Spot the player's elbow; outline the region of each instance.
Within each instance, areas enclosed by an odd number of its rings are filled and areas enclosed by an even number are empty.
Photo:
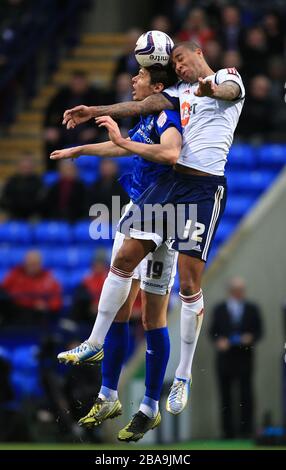
[[[172,150],[171,149],[169,156],[169,164],[171,165],[175,165],[177,162],[179,157],[179,153],[181,153],[176,149]]]

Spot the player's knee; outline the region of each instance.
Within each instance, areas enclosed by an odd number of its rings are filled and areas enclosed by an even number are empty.
[[[136,266],[136,264],[134,261],[134,254],[131,253],[130,250],[126,249],[122,247],[117,254],[115,259],[113,263],[113,265],[117,268],[127,272],[132,272]]]
[[[196,293],[200,290],[200,283],[190,278],[191,279],[181,280],[180,285],[180,293],[184,296],[188,296],[192,295]]]

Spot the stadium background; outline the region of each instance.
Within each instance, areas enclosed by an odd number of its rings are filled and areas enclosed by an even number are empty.
[[[213,68],[236,66],[246,82],[247,99],[227,166],[230,193],[226,211],[213,246],[205,279],[207,314],[197,352],[193,374],[194,381],[191,405],[181,416],[174,418],[164,413],[162,426],[156,432],[147,434],[141,445],[168,445],[174,448],[252,448],[256,441],[271,443],[281,441],[286,418],[284,345],[285,339],[285,284],[286,272],[285,237],[286,177],[284,169],[286,154],[284,85],[286,80],[284,28],[286,9],[283,1],[236,1],[237,12],[226,14],[227,1],[166,1],[163,7],[146,0],[142,5],[132,1],[100,0],[2,0],[0,6],[0,149],[1,181],[0,266],[1,297],[0,354],[1,363],[0,432],[1,448],[15,448],[15,442],[21,442],[21,448],[64,446],[73,442],[76,449],[92,443],[100,448],[116,442],[115,433],[136,409],[144,385],[144,348],[139,303],[133,318],[133,342],[121,382],[121,396],[125,406],[124,417],[89,433],[80,432],[75,420],[84,414],[83,399],[89,406],[100,381],[99,370],[75,372],[57,365],[54,357],[63,345],[84,338],[92,323],[96,307],[96,298],[91,312],[81,301],[79,286],[89,272],[93,262],[99,265],[96,281],[103,278],[111,248],[110,240],[92,241],[89,236],[88,208],[91,202],[102,202],[116,179],[133,164],[126,158],[101,170],[99,158],[81,158],[60,171],[46,156],[52,149],[92,141],[104,140],[106,135],[95,133],[93,125],[83,129],[87,132],[68,135],[61,130],[59,119],[67,102],[79,104],[71,91],[69,98],[59,92],[72,78],[89,82],[82,87],[93,104],[130,99],[130,72],[135,73],[134,62],[129,55],[140,32],[150,29],[162,29],[178,39],[197,38],[201,43],[207,59]],[[208,332],[212,309],[216,302],[224,298],[226,282],[236,274],[246,279],[248,297],[261,305],[265,333],[257,347],[255,367],[255,433],[251,441],[220,442],[219,405],[215,376],[214,351]],[[22,263],[27,252],[33,248],[41,253],[44,266],[56,278],[59,304],[54,308],[36,308],[26,322],[26,309],[16,311],[24,316],[19,320],[7,305],[5,278],[14,267]],[[169,315],[172,351],[166,378],[166,394],[178,359],[179,309],[177,281],[171,299]],[[70,212],[54,188],[68,172],[83,205],[75,203]],[[123,133],[133,122],[120,122]],[[87,309],[86,317],[81,316],[82,307]],[[23,204],[24,190],[29,204]],[[21,178],[26,178],[26,185],[20,186]],[[235,27],[227,29],[232,20]]]

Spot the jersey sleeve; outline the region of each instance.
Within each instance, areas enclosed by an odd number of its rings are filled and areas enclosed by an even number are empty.
[[[237,70],[233,67],[234,68],[227,68],[219,70],[215,75],[215,82],[218,86],[219,85],[227,81],[232,81],[238,84],[240,88],[240,95],[234,100],[240,100],[244,98],[245,98],[245,90],[243,82],[241,77]]]
[[[171,127],[175,127],[178,131],[178,132],[182,133],[181,121],[179,112],[177,111],[167,110],[163,110],[158,116],[155,124],[156,130],[159,136],[160,137],[167,129]]]
[[[173,105],[175,110],[179,110],[180,108],[179,94],[178,90],[178,86],[176,83],[174,86],[167,88],[163,91],[161,92]]]

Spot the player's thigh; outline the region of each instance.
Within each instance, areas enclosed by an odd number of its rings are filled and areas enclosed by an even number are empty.
[[[174,282],[176,272],[178,253],[169,247],[171,246],[166,242],[159,246],[157,250],[147,256],[140,264],[141,290],[153,294],[164,295],[170,292]]]
[[[129,294],[129,295],[126,301],[117,313],[115,320],[117,322],[128,322],[132,313],[133,306],[135,302],[140,289],[140,280],[138,279],[134,279],[133,277],[132,282],[131,288]]]
[[[141,290],[142,306],[142,323],[145,331],[166,327],[167,323],[167,313],[170,294],[161,295],[149,293]]]
[[[130,238],[125,238],[123,243],[116,255],[113,262],[113,266],[118,269],[128,272],[132,272],[145,256],[149,253],[153,251],[156,246],[153,240],[146,240]]]

